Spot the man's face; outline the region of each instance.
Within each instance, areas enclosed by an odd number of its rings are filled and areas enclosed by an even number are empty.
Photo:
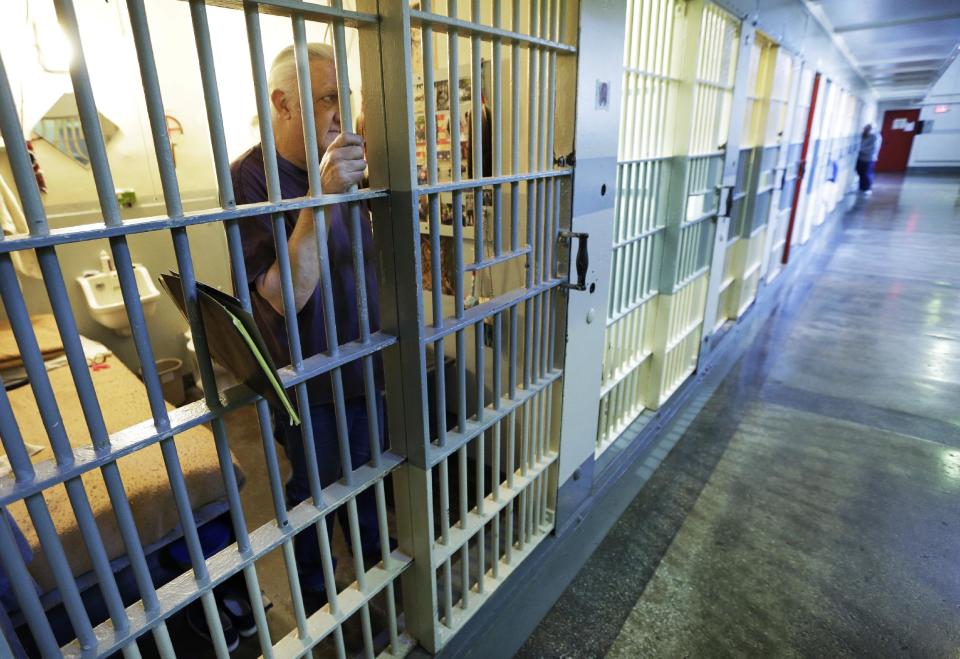
[[[317,61],[311,67],[312,86],[314,99],[314,116],[320,156],[324,153],[331,143],[341,132],[339,109],[339,100],[335,66],[333,62],[323,61]]]
[[[334,63],[320,60],[312,60],[311,65],[311,83],[314,101],[313,105],[314,119],[319,152],[318,159],[322,157],[326,150],[341,131],[339,111],[339,101],[335,67]],[[287,145],[288,157],[298,165],[306,169],[307,163],[302,131],[302,112],[296,100],[287,98],[284,103],[289,112],[281,114],[278,128]]]

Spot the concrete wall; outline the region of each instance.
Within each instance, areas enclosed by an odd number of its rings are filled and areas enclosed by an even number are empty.
[[[139,203],[123,212],[126,218],[164,215],[165,208],[125,3],[99,0],[75,0],[85,54],[99,111],[120,129],[106,147],[116,187],[134,189]],[[177,174],[186,210],[199,210],[218,206],[217,189],[188,3],[165,0],[147,0],[146,4],[166,113],[179,119],[184,132],[176,141]],[[63,39],[49,0],[5,4],[0,29],[0,50],[19,108],[26,137],[53,103],[72,89],[62,49]],[[233,159],[259,140],[243,12],[210,6],[208,12],[229,156]],[[40,139],[33,142],[49,188],[43,199],[52,228],[102,221],[91,171]],[[100,326],[88,314],[76,279],[84,270],[97,268],[100,249],[109,249],[106,240],[59,247],[58,254],[81,332],[106,344],[131,367],[138,365],[131,341]],[[219,224],[189,229],[197,278],[227,291],[231,288],[225,237]],[[188,326],[164,294],[148,325],[156,356],[187,359],[183,334]],[[169,233],[135,235],[128,240],[134,261],[144,264],[154,276],[177,267]],[[293,40],[289,21],[275,16],[261,17],[266,62]],[[22,287],[31,313],[50,309],[41,281],[22,278]],[[12,187],[13,181],[5,151],[0,148],[0,175]],[[308,22],[308,39],[325,40],[325,27]],[[348,29],[348,41],[355,51],[356,33]],[[358,90],[360,79],[350,81]]]
[[[960,58],[956,58],[921,102],[921,120],[933,122],[932,131],[915,136],[908,167],[960,167]]]

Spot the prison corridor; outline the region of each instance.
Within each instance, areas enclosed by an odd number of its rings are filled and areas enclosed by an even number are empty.
[[[960,249],[960,182],[955,176],[881,175],[871,197],[859,197],[843,219],[832,242],[804,268],[760,331],[687,428],[682,437],[517,653],[518,657],[890,656],[953,657],[960,646],[960,576],[955,563],[960,533]]]

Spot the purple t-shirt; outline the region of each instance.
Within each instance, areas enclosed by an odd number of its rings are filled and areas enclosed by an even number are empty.
[[[264,337],[273,359],[279,367],[291,363],[285,320],[256,290],[255,280],[270,268],[277,258],[271,218],[268,214],[241,218],[239,225],[254,317]],[[346,204],[326,207],[328,248],[336,328],[339,345],[356,340],[360,334],[348,208]],[[237,205],[268,201],[261,146],[256,145],[231,163],[231,174]],[[297,316],[303,357],[327,351],[327,347],[321,288],[319,284]],[[361,205],[361,228],[369,318],[371,332],[379,329],[378,287],[376,278],[369,213]],[[308,173],[278,155],[277,159],[282,199],[291,199],[306,196],[309,186]],[[341,369],[345,398],[361,396],[364,391],[361,361],[354,361]],[[307,381],[311,404],[332,402],[331,377],[325,374]],[[300,211],[295,210],[284,213],[287,235],[293,231]],[[374,364],[377,391],[382,389],[381,362],[376,354]]]

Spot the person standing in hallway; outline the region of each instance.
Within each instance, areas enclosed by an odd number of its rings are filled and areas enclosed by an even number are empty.
[[[872,124],[867,124],[864,128],[861,139],[856,167],[856,171],[859,177],[859,191],[868,196],[872,191],[874,168],[880,151],[882,140],[880,134],[873,132]]]

